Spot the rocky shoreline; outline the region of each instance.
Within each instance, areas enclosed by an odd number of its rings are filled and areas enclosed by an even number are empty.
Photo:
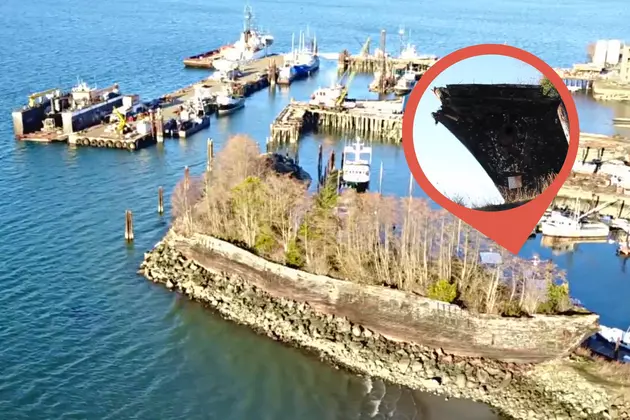
[[[175,242],[169,241],[168,236],[146,255],[139,272],[150,280],[210,306],[225,318],[250,327],[259,333],[281,342],[314,352],[323,360],[356,373],[449,397],[464,398],[486,403],[497,409],[500,414],[509,419],[597,419],[627,418],[628,413],[616,409],[605,390],[590,383],[557,361],[536,365],[510,364],[485,359],[465,358],[447,354],[441,350],[390,340],[344,318],[318,313],[305,303],[274,297],[237,275],[219,271],[186,257]]]

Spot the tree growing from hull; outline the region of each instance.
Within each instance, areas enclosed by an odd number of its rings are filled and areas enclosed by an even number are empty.
[[[473,311],[504,314],[513,316],[538,312],[560,312],[568,307],[568,296],[564,291],[564,273],[551,263],[532,264],[507,252],[446,211],[432,209],[425,199],[392,197],[373,193],[358,194],[351,189],[338,196],[335,176],[331,176],[317,194],[309,194],[306,182],[276,172],[260,154],[254,141],[243,137],[229,139],[227,146],[217,155],[217,163],[206,178],[205,188],[194,206],[188,204],[195,197],[173,200],[175,215],[187,215],[195,232],[211,235],[238,245],[270,260],[308,271],[360,283],[394,288],[458,304]],[[480,263],[480,250],[495,249],[502,257],[500,263],[490,266]],[[185,235],[189,229],[180,229]]]

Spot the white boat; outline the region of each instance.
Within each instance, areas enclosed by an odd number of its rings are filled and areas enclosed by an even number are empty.
[[[246,62],[266,57],[269,53],[269,48],[274,42],[274,37],[269,34],[263,34],[252,25],[253,15],[252,10],[250,6],[245,6],[245,22],[244,29],[239,38],[234,44],[226,48],[223,52],[223,58],[213,61],[214,67],[218,69],[217,62],[222,68],[228,65],[224,62]]]
[[[342,165],[342,183],[347,186],[358,189],[357,191],[362,192],[368,189],[370,180],[370,170],[372,158],[372,148],[364,146],[361,142],[358,137],[352,146],[345,146],[344,151]]]
[[[235,95],[233,91],[230,87],[226,86],[223,91],[219,93],[216,97],[217,113],[220,115],[226,115],[232,113],[237,110],[244,107],[245,103],[245,97]]]
[[[584,221],[583,216],[579,217],[575,216],[567,216],[557,211],[553,211],[548,219],[542,222],[542,234],[548,236],[570,238],[599,238],[608,237],[610,230],[609,226],[601,222],[594,222]]]
[[[281,85],[290,85],[297,76],[297,73],[295,63],[291,55],[287,57],[285,57],[283,65],[279,68],[278,73],[277,83]]]
[[[630,334],[626,331],[616,328],[600,325],[598,333],[601,337],[613,344],[619,342],[620,346],[622,346],[629,350],[630,350]]]
[[[315,91],[311,96],[309,103],[316,106],[336,107],[339,100],[342,94],[343,94],[344,86],[338,83],[330,87],[326,88],[320,88]]]
[[[399,79],[394,87],[394,91],[396,95],[402,96],[407,94],[411,92],[415,86],[416,82],[416,73],[408,69]]]

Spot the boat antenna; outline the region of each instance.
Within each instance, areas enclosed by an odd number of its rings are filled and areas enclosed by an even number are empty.
[[[251,29],[251,25],[253,17],[251,6],[250,6],[248,2],[245,7],[245,24],[244,29],[245,31],[249,31]]]

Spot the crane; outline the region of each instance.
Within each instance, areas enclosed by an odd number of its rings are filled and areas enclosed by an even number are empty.
[[[347,96],[349,87],[357,73],[355,69],[349,73],[349,74],[339,96],[337,99],[336,104],[338,107],[342,106]],[[369,51],[369,47],[371,40],[369,36],[366,41],[363,45],[361,50],[359,54],[361,56],[365,55]]]
[[[117,108],[112,109],[114,113],[118,118],[118,125],[116,129],[116,130],[119,134],[123,134],[123,131],[126,125],[126,118],[124,114],[120,112]]]
[[[34,107],[36,104],[37,99],[38,99],[47,95],[53,94],[55,96],[60,96],[60,90],[57,88],[52,88],[54,89],[49,89],[41,92],[33,93],[29,96],[29,107]]]

